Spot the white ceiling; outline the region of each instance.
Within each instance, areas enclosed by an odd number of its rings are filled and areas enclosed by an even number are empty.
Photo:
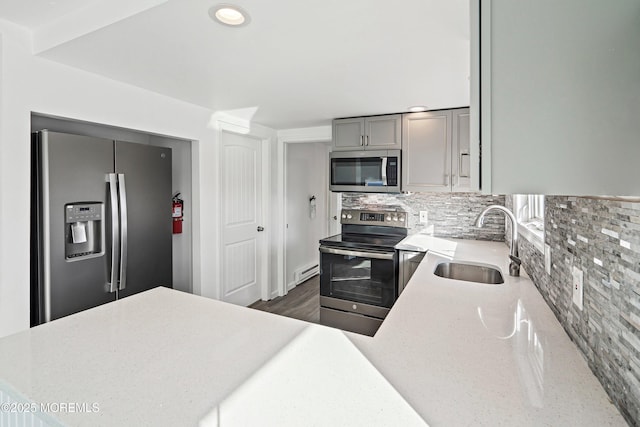
[[[28,28],[32,29],[40,27],[58,19],[70,13],[89,6],[98,2],[100,0],[2,0],[0,3],[0,17],[7,20]]]
[[[106,7],[119,8],[125,3],[112,0],[1,0],[0,17],[33,29],[35,45],[45,46],[38,55],[218,111],[256,108],[255,122],[277,129],[329,124],[331,118],[407,111],[407,106],[421,104],[433,109],[469,105],[469,0],[269,0],[241,0],[236,3],[251,14],[251,24],[240,28],[229,28],[211,21],[206,11],[217,1],[193,0],[128,0],[127,7],[138,2],[138,9],[126,14],[113,10],[111,22],[97,22],[94,27],[69,36],[74,9],[83,9],[84,15],[77,13],[79,27],[85,26],[92,6],[104,16]],[[49,40],[60,40],[59,45],[38,44],[38,34]],[[56,31],[66,37],[54,37]]]

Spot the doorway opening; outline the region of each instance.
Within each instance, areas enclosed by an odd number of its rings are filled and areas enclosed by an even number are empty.
[[[304,141],[285,143],[284,162],[285,177],[284,184],[284,284],[283,295],[298,285],[304,283],[319,273],[319,264],[318,243],[320,239],[340,232],[339,227],[338,214],[340,207],[340,194],[329,192],[329,154],[331,147],[330,141]]]

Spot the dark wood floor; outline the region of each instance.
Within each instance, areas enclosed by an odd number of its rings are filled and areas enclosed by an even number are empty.
[[[287,295],[268,301],[258,301],[249,306],[251,308],[314,323],[319,323],[319,276],[314,276],[291,290]]]

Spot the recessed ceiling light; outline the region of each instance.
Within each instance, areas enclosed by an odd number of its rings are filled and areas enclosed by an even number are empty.
[[[208,13],[212,19],[222,24],[235,27],[247,25],[250,21],[249,14],[241,8],[237,6],[228,4],[220,4],[210,8]]]
[[[415,105],[417,106],[412,106],[408,107],[408,110],[411,112],[422,112],[427,110],[427,107],[423,105]]]

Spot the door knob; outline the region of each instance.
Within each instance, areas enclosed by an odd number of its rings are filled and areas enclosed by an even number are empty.
[[[264,231],[264,227],[260,226],[258,226],[257,229],[258,232],[260,232]]]
[[[333,219],[336,220],[337,220],[337,216],[333,216]]]

